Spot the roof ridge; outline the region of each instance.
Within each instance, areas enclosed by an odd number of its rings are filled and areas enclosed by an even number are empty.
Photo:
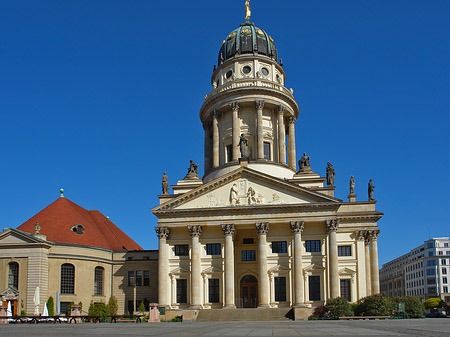
[[[107,218],[98,210],[92,210],[87,212],[98,212],[101,216],[102,221],[105,223],[110,231],[116,238],[125,249],[127,249],[126,248],[123,242],[112,229],[111,225],[107,222],[108,218]],[[92,219],[92,215],[90,213],[90,215]],[[113,224],[110,220],[111,224]],[[93,219],[94,221],[96,220],[94,219]],[[116,227],[118,228],[117,225]]]

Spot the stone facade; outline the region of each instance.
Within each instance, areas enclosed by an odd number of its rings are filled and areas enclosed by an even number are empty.
[[[151,210],[158,217],[159,257],[159,304],[169,308],[291,307],[310,307],[323,303],[329,298],[344,296],[351,301],[379,292],[377,239],[379,234],[377,222],[383,215],[375,209],[376,200],[356,201],[356,194],[347,203],[334,197],[335,186],[324,186],[325,179],[313,171],[307,157],[307,166],[297,171],[295,123],[299,115],[299,108],[292,91],[284,86],[286,76],[271,37],[247,21],[229,35],[219,51],[219,62],[211,77],[212,89],[200,110],[200,118],[204,128],[204,156],[205,176],[194,183],[185,179],[172,186],[174,193],[160,195],[160,205]],[[242,138],[249,146],[242,148]]]

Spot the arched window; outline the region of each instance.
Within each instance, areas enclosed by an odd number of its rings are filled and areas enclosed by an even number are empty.
[[[95,268],[94,279],[94,295],[100,296],[103,295],[103,286],[104,272],[104,268],[102,267],[97,267]]]
[[[9,271],[8,286],[14,288],[14,289],[18,289],[19,271],[19,266],[17,262],[13,262],[9,263]]]
[[[71,264],[63,264],[61,267],[61,294],[74,294],[75,269],[75,267]]]

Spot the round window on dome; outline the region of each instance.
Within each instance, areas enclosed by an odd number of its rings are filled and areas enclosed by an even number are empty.
[[[227,79],[231,78],[232,74],[233,74],[232,70],[230,70],[225,74],[227,75],[225,75]]]
[[[244,66],[242,69],[242,70],[244,74],[249,74],[251,71],[252,70],[250,66],[246,65],[248,66]]]
[[[263,67],[262,69],[261,67],[261,71],[264,76],[267,76],[269,74],[269,70],[267,68]]]

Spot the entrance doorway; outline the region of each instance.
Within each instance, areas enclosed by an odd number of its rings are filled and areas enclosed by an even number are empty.
[[[240,286],[240,293],[243,303],[243,308],[256,308],[258,304],[258,281],[254,276],[250,275],[246,275],[241,279]]]

